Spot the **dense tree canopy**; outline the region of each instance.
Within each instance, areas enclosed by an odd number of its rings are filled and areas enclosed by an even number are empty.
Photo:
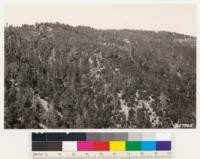
[[[58,23],[54,24],[50,23],[42,23],[33,25],[24,25],[20,27],[6,26],[5,33],[5,128],[161,128],[165,128],[196,127],[196,40],[194,37],[168,32],[160,32],[133,30],[96,30],[92,28],[80,26],[74,27]]]

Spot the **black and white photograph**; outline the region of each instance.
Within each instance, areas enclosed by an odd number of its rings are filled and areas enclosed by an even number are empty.
[[[196,4],[160,4],[125,4],[121,5],[113,4],[60,4],[48,5],[42,4],[28,5],[9,5],[5,6],[4,33],[4,129],[135,129],[142,128],[165,129],[196,128]]]

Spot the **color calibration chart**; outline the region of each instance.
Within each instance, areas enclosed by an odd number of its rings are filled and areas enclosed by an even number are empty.
[[[136,132],[132,133],[111,133],[106,133],[32,133],[32,159],[172,159],[172,133],[151,133],[147,132],[141,133]]]

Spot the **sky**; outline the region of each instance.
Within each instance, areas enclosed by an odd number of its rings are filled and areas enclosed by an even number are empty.
[[[144,30],[165,31],[175,32],[190,35],[196,36],[196,8],[195,4],[189,4],[184,4],[55,4],[50,4],[46,5],[42,4],[31,4],[22,5],[24,4],[7,5],[5,8],[5,22],[12,25],[17,26],[24,24],[34,24],[37,22],[58,22],[67,24],[75,26],[80,25],[88,26],[93,27],[99,29],[140,29]]]

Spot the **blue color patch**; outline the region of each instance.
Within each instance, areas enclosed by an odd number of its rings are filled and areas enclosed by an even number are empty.
[[[156,142],[154,141],[141,141],[141,151],[156,151]]]

